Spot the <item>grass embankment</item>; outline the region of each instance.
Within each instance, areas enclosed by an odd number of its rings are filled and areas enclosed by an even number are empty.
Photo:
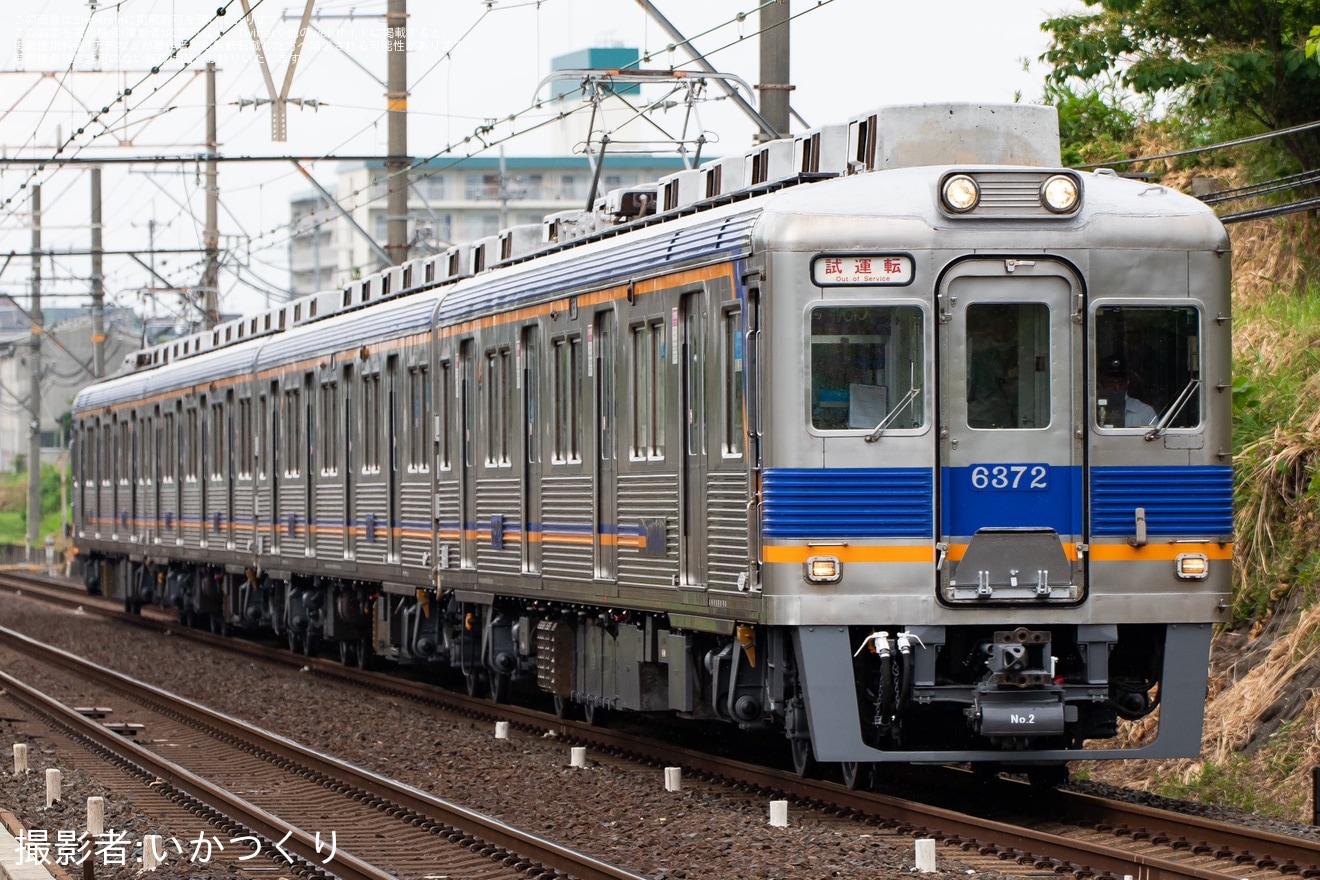
[[[28,528],[27,521],[28,477],[26,473],[0,475],[0,545],[22,546],[26,539]],[[62,531],[60,473],[53,465],[43,465],[42,470],[40,538],[38,544],[43,547],[46,536],[54,536],[57,548],[62,550],[64,546]]]

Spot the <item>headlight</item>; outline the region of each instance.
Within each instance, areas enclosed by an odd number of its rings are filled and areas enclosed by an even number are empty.
[[[1079,199],[1079,190],[1077,181],[1069,175],[1054,175],[1046,180],[1041,187],[1041,201],[1048,210],[1057,213],[1066,213],[1075,209]]]
[[[979,201],[979,186],[972,178],[966,175],[959,174],[951,176],[944,182],[942,190],[942,198],[947,209],[955,213],[966,213],[975,208]]]
[[[807,558],[804,568],[804,576],[809,583],[836,583],[841,579],[842,569],[841,561],[834,557],[820,556]]]
[[[1179,554],[1175,560],[1175,572],[1177,577],[1184,580],[1205,580],[1208,576],[1208,559],[1203,553]]]

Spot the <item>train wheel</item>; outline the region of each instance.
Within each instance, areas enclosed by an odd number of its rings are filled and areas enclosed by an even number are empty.
[[[369,639],[358,639],[356,645],[356,656],[357,666],[360,670],[367,671],[374,667],[374,654]]]
[[[339,646],[339,655],[341,664],[345,666],[350,666],[354,665],[356,652],[353,643],[347,640],[340,640],[338,644]]]
[[[511,675],[507,673],[495,673],[490,676],[489,698],[496,703],[508,703],[509,701],[511,686]]]
[[[810,740],[806,738],[793,738],[790,742],[794,771],[798,776],[804,778],[814,775],[816,764],[812,749]]]
[[[473,669],[464,672],[465,686],[468,696],[475,698],[482,696],[485,691],[485,675],[481,670]]]
[[[317,656],[319,643],[319,638],[314,632],[309,629],[303,635],[302,653],[311,658]]]
[[[850,790],[870,789],[872,766],[867,762],[844,761],[839,764],[843,785]]]
[[[289,650],[294,653],[299,653],[301,645],[301,641],[297,633],[291,628],[286,631]]]
[[[589,725],[599,727],[604,727],[608,725],[609,715],[609,709],[596,703],[591,702],[583,703],[583,715],[584,719]]]

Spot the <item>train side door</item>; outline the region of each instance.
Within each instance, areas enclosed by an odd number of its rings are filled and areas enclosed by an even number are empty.
[[[594,351],[589,356],[589,369],[594,375],[596,409],[594,426],[596,474],[595,485],[595,546],[596,551],[595,578],[614,581],[618,573],[617,425],[618,418],[616,370],[617,354],[616,348],[615,313],[611,308],[597,314],[594,329]]]
[[[953,604],[1007,601],[1054,604],[1081,600],[1085,589],[1077,548],[1083,540],[1083,398],[1081,380],[1083,357],[1082,293],[1078,280],[1063,266],[1050,260],[967,260],[948,271],[939,287],[940,345],[944,354],[940,390],[939,588],[941,600]]]
[[[679,338],[678,353],[680,361],[680,416],[682,420],[682,465],[680,477],[680,585],[702,587],[706,584],[707,568],[706,537],[705,533],[707,461],[706,348],[706,312],[704,291],[683,295],[675,319]]]
[[[344,364],[342,374],[343,402],[343,424],[334,426],[333,430],[342,432],[343,464],[343,489],[344,493],[343,510],[343,556],[347,559],[354,559],[356,548],[356,507],[354,503],[356,487],[356,460],[355,427],[358,423],[358,414],[355,408],[356,401],[353,368],[352,364]]]
[[[399,421],[399,359],[397,355],[390,355],[387,360],[386,373],[386,403],[385,424],[389,446],[385,451],[388,455],[387,504],[387,561],[396,563],[400,557],[400,516],[399,512],[401,469],[400,465],[401,451],[401,439]]]
[[[475,569],[477,562],[476,487],[476,421],[476,352],[475,341],[469,338],[461,341],[460,346],[458,373],[459,388],[458,393],[460,491],[460,510],[459,525],[461,568]]]
[[[528,574],[538,574],[541,569],[541,448],[542,444],[540,407],[542,399],[541,373],[542,361],[539,326],[531,324],[523,328],[518,353],[518,369],[522,419],[522,439],[521,459],[523,463],[522,494],[522,571]]]

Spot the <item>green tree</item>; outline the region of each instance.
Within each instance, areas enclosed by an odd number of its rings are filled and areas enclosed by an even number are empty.
[[[1147,0],[1087,0],[1085,12],[1048,19],[1041,28],[1051,35],[1051,45],[1042,58],[1053,66],[1048,81],[1059,86],[1075,80],[1088,84],[1112,75],[1134,93],[1159,98],[1194,119],[1233,123],[1243,132],[1281,129],[1315,121],[1320,114],[1320,66],[1307,60],[1306,40],[1315,21],[1320,20],[1320,0]],[[1320,132],[1312,130],[1288,136],[1283,144],[1301,168],[1312,169],[1320,165]]]

